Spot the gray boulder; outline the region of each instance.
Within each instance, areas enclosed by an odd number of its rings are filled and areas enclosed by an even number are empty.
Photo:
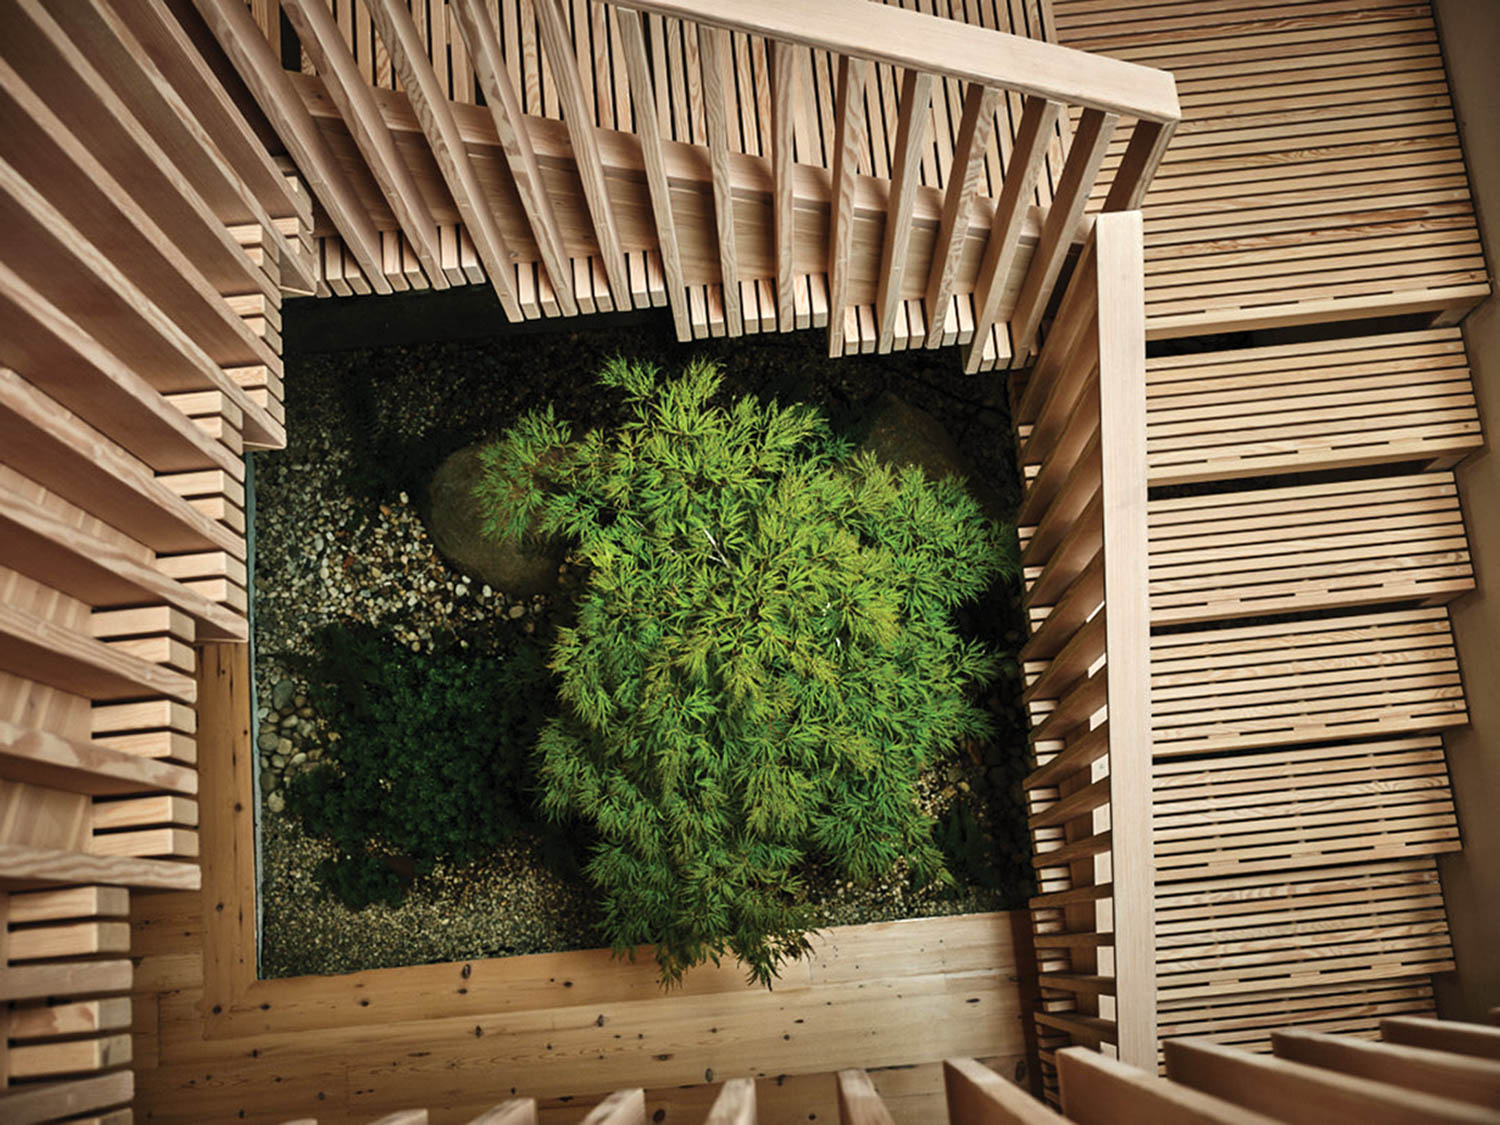
[[[464,447],[446,458],[429,483],[427,528],[439,552],[458,570],[512,597],[551,592],[557,585],[558,568],[566,554],[562,545],[530,533],[519,541],[497,542],[486,537],[483,532],[486,514],[473,493],[482,476],[479,444]]]
[[[873,453],[882,463],[893,467],[911,465],[921,468],[930,480],[939,480],[946,476],[969,477],[964,462],[956,444],[936,418],[888,391],[878,399],[859,428],[865,433],[858,447]]]

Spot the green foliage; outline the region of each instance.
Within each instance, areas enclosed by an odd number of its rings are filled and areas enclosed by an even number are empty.
[[[317,636],[318,657],[301,663],[316,711],[335,718],[338,738],[326,742],[322,764],[289,780],[286,805],[309,833],[331,840],[338,854],[320,872],[327,890],[355,909],[376,901],[394,903],[404,895],[403,881],[384,857],[400,857],[421,873],[440,859],[463,861],[481,857],[505,841],[527,822],[529,805],[527,759],[543,715],[546,672],[539,657],[528,647],[488,652],[461,649],[450,637],[431,652],[414,652],[369,626],[332,624]]]
[[[601,895],[604,929],[618,951],[653,943],[665,980],[730,953],[768,985],[782,962],[808,949],[807,871],[815,865],[867,882],[901,870],[920,882],[949,878],[916,795],[921,768],[944,748],[985,731],[986,719],[966,689],[993,676],[996,662],[980,645],[962,640],[949,617],[954,606],[978,596],[1001,568],[1015,569],[1001,538],[956,479],[931,483],[915,468],[892,471],[837,437],[815,409],[742,399],[715,406],[720,371],[700,361],[669,382],[652,366],[614,360],[600,381],[625,393],[628,419],[615,433],[574,433],[549,410],[530,414],[487,451],[482,486],[493,536],[518,536],[530,527],[568,538],[591,571],[572,626],[561,630],[551,656],[563,709],[543,726],[536,751],[539,790],[546,813],[590,825],[599,836],[586,871]]]

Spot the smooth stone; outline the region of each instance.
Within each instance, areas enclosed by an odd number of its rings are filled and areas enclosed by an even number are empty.
[[[524,606],[520,605],[513,605],[508,612],[508,617],[513,620],[518,619],[524,616],[526,611]]]
[[[278,740],[276,748],[276,752],[283,755],[289,754],[292,750],[293,744],[289,738],[283,737]]]
[[[282,793],[278,790],[270,793],[266,800],[267,806],[270,811],[274,813],[279,813],[283,811],[285,806],[285,799]]]
[[[474,493],[484,474],[479,443],[460,449],[445,460],[430,481],[427,529],[440,553],[459,572],[517,596],[545,591],[555,587],[556,569],[565,554],[561,544],[529,534],[518,540],[496,541],[484,536],[483,527],[489,514]]]
[[[279,740],[277,735],[274,730],[262,731],[257,741],[259,748],[266,751],[271,751],[275,749]]]
[[[275,684],[272,690],[272,705],[275,710],[281,711],[287,708],[292,702],[296,693],[295,683],[288,679],[282,679]]]

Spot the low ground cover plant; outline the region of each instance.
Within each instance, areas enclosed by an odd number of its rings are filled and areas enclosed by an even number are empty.
[[[317,873],[328,891],[354,910],[376,902],[395,903],[405,895],[405,874],[423,874],[440,860],[462,861],[481,858],[533,822],[528,758],[549,699],[545,667],[535,649],[516,644],[461,648],[454,638],[440,638],[430,650],[412,651],[371,625],[335,623],[319,632],[316,658],[298,662],[317,712],[337,717],[337,737],[326,741],[322,763],[289,779],[286,806],[310,834],[330,841],[336,853]]]
[[[702,361],[671,380],[651,366],[617,359],[606,366],[599,381],[626,398],[626,420],[614,430],[576,433],[548,409],[529,414],[486,451],[481,491],[493,536],[543,535],[564,538],[587,569],[572,624],[559,630],[550,658],[559,709],[541,725],[534,756],[538,802],[550,817],[586,828],[593,843],[585,872],[599,893],[604,935],[620,951],[651,945],[668,982],[705,960],[737,956],[754,980],[770,984],[784,961],[809,949],[808,877],[815,869],[860,882],[902,877],[924,882],[948,878],[920,792],[923,767],[959,740],[983,735],[988,717],[973,701],[974,690],[995,675],[996,657],[955,629],[952,609],[977,597],[1001,571],[1015,572],[1014,535],[1003,535],[954,478],[931,482],[916,468],[891,469],[836,435],[818,411],[745,398],[719,403],[720,372]]]

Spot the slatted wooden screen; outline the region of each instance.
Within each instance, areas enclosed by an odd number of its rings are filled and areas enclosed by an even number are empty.
[[[1152,939],[1151,750],[1145,452],[1138,439],[1145,415],[1145,353],[1140,265],[1141,225],[1139,212],[1100,215],[1091,240],[1084,246],[1037,364],[1014,399],[1026,491],[1020,514],[1030,638],[1022,652],[1037,769],[1025,780],[1040,892],[1031,905],[1043,995],[1037,1019],[1045,1082],[1056,1097],[1054,1051],[1071,1043],[1108,1049],[1136,1065],[1154,1065],[1156,1050]]]
[[[0,1120],[35,1121],[107,1111],[131,1100],[129,890],[197,888],[196,643],[247,637],[243,452],[283,444],[279,310],[283,291],[311,292],[311,200],[269,156],[162,0],[3,0],[0,11],[0,363],[0,1001]]]
[[[278,25],[259,26],[237,0],[194,0],[325,209],[320,293],[446,287],[486,276],[510,319],[669,305],[680,338],[828,326],[830,355],[962,343],[968,370],[1007,365],[1031,352],[1065,259],[1081,234],[1085,201],[1102,185],[1109,210],[1136,206],[1170,138],[1178,107],[1170,75],[1094,58],[1027,38],[1025,28],[980,25],[858,0],[790,6],[769,2],[507,0],[496,8],[479,0],[280,0],[313,73],[281,70]],[[1100,162],[1116,134],[1126,139],[1125,159],[1101,182]],[[1081,115],[1076,128],[1062,126],[1070,109]]]

